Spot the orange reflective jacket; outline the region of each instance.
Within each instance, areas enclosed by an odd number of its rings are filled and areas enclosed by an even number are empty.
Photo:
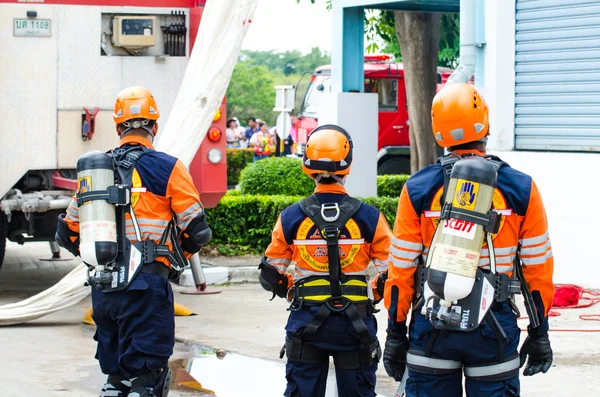
[[[311,276],[327,276],[329,268],[326,242],[313,222],[303,213],[298,204],[294,204],[286,209],[280,214],[272,234],[272,240],[266,251],[267,262],[284,274],[291,261],[296,262],[294,276],[288,274],[288,288],[292,286],[295,281]],[[386,271],[391,235],[391,231],[386,220],[379,210],[369,205],[363,203],[360,208],[346,224],[340,235],[339,241],[340,265],[344,274],[349,275],[366,275],[368,265],[372,261],[379,272]],[[318,185],[315,190],[315,195],[321,203],[340,202],[347,193],[344,187],[337,185]]]
[[[170,221],[174,218],[177,226],[184,232],[193,219],[202,214],[204,210],[197,191],[191,177],[184,164],[176,158],[161,152],[153,151],[141,157],[136,163],[132,177],[132,189],[131,204],[134,210],[140,229],[142,240],[153,240],[158,244]],[[65,221],[73,232],[79,233],[79,213],[76,200],[72,200],[66,212]],[[139,145],[154,149],[146,139],[140,137],[132,136],[121,139],[120,147]],[[127,238],[132,242],[136,241],[135,231],[129,214],[126,214],[126,228]],[[168,261],[164,258],[157,258],[162,262],[170,267]],[[167,246],[172,250],[172,245],[168,241]]]
[[[533,297],[540,315],[547,316],[552,304],[554,289],[552,278],[554,265],[545,212],[541,196],[531,177],[508,166],[502,166],[498,173],[497,187],[493,197],[493,208],[499,213],[503,215],[498,233],[493,237],[494,241],[497,271],[512,274],[515,256],[519,248],[525,278]],[[386,283],[384,298],[389,315],[390,325],[406,321],[408,312],[411,306],[415,292],[414,274],[420,261],[425,263],[436,227],[439,222],[444,181],[442,165],[436,164],[427,167],[414,174],[406,183],[401,193],[393,233],[392,244],[390,249],[388,279]],[[485,269],[490,267],[489,251],[485,243],[482,248],[479,266]]]

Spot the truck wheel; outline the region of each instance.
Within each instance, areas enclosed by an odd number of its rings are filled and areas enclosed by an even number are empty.
[[[405,157],[388,157],[387,159],[385,158],[379,163],[378,170],[378,175],[393,174],[405,174],[410,175],[410,159]]]
[[[1,269],[3,262],[5,254],[6,244],[6,239],[8,228],[8,221],[5,214],[2,212],[0,212],[0,269]]]

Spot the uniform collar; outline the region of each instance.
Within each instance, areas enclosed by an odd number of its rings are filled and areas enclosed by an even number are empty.
[[[154,148],[150,141],[142,137],[136,136],[128,136],[121,138],[119,146],[130,145],[140,145],[154,150]]]
[[[344,194],[348,194],[344,186],[337,184],[325,185],[327,184],[317,184],[316,189],[315,187],[314,193],[327,193]]]

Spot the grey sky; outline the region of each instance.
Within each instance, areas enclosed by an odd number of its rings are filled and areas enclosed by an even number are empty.
[[[296,0],[260,0],[255,13],[252,24],[247,34],[242,48],[248,50],[277,50],[282,51],[296,49],[306,53],[313,47],[318,47],[329,52],[331,51],[332,23],[331,12],[326,10],[326,0],[316,0],[314,5],[308,0],[301,0],[300,4],[296,4]]]

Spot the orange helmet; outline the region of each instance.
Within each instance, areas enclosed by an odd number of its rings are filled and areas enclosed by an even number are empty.
[[[451,147],[470,142],[478,141],[486,137],[489,129],[488,112],[488,105],[472,85],[456,83],[444,87],[434,98],[432,106],[432,130],[437,143],[443,147]]]
[[[116,124],[123,124],[127,129],[118,135],[131,129],[142,128],[154,135],[152,131],[152,126],[147,126],[154,123],[160,116],[157,104],[151,92],[143,87],[129,87],[120,92],[117,97],[114,110],[113,118]]]
[[[351,169],[353,145],[350,135],[341,127],[329,124],[317,127],[309,135],[303,157],[303,171],[310,176],[317,174],[324,174],[324,176],[337,175],[347,175]]]

